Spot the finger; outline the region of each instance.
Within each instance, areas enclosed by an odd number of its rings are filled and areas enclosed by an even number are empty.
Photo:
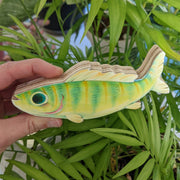
[[[20,138],[32,133],[40,130],[43,129],[51,127],[60,127],[62,124],[62,119],[48,118],[37,117],[25,114],[21,114],[21,115],[7,119],[1,119],[0,122],[0,153],[10,145],[14,142]]]
[[[16,80],[27,78],[33,78],[31,77],[41,76],[47,78],[52,78],[58,76],[60,76],[63,72],[62,68],[52,65],[40,59],[28,59],[30,60],[26,60],[15,62],[7,62],[0,66],[0,75],[1,73],[0,79],[0,83],[1,85],[0,90],[1,90],[7,87],[11,84]]]

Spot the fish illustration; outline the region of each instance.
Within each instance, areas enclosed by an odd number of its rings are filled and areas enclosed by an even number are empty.
[[[12,98],[12,102],[16,107],[25,112],[36,116],[60,118],[68,119],[76,123],[80,123],[85,119],[91,119],[107,115],[116,112],[125,108],[136,109],[141,107],[140,99],[152,90],[159,93],[169,93],[169,86],[161,79],[161,74],[163,70],[163,66],[165,54],[156,44],[150,50],[141,66],[136,70],[129,66],[110,65],[106,64],[102,65],[97,62],[82,61],[73,66],[69,69],[61,76],[59,78],[49,79],[45,79],[41,78],[19,85],[15,91]]]

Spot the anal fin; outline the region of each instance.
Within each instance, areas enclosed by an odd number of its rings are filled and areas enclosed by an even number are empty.
[[[168,92],[170,91],[168,86],[162,78],[159,78],[153,87],[152,90],[158,93],[166,94],[170,93]]]
[[[76,114],[68,114],[70,115],[66,115],[66,118],[71,121],[76,123],[80,123],[83,122],[83,119],[80,115]]]
[[[125,107],[128,109],[137,109],[141,108],[141,102],[139,101],[136,102],[131,104]]]

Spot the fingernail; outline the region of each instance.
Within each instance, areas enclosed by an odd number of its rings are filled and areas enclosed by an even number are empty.
[[[54,70],[61,74],[63,73],[63,69],[60,67],[54,65],[55,69]]]
[[[52,119],[54,120],[49,120],[47,124],[47,125],[49,128],[52,127],[60,127],[62,124],[62,120],[60,119]]]
[[[60,67],[58,67],[59,74],[62,74],[63,73],[63,69]]]

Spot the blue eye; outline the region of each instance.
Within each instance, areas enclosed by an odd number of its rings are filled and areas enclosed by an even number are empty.
[[[40,92],[37,92],[32,95],[32,99],[31,99],[33,103],[33,104],[38,105],[42,105],[46,103],[47,103],[48,98],[44,93]]]

